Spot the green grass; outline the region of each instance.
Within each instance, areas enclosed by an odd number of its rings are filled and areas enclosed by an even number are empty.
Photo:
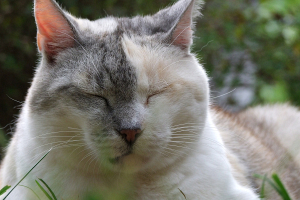
[[[15,188],[22,182],[35,167],[48,155],[51,150],[51,149],[35,164],[30,170],[29,170],[17,184],[13,187],[3,199],[4,200],[8,197]],[[3,193],[2,194],[6,192],[10,187],[11,186],[6,185],[8,186],[4,186],[1,190],[2,191],[3,189]]]
[[[46,182],[39,178],[39,180],[40,181],[36,180],[35,181],[38,186],[46,196],[49,200],[57,200],[57,199],[54,193],[51,189],[46,183]],[[50,193],[50,195],[43,186],[39,183],[39,181],[46,187]]]
[[[184,197],[186,200],[186,197],[184,193],[178,188],[178,189]]]
[[[29,187],[24,185],[18,185],[24,187],[30,190],[37,198],[37,199],[42,200],[40,198],[36,193],[36,192]]]
[[[266,198],[265,193],[265,189],[264,191],[265,185],[266,183],[270,184],[271,187],[280,195],[283,200],[291,200],[291,199],[284,185],[277,174],[275,173],[273,174],[272,174],[271,178],[268,178],[265,174],[264,176],[257,174],[254,175],[254,177],[258,178],[263,180],[260,192],[260,197],[261,199],[265,199]]]
[[[11,186],[7,185],[3,187],[0,191],[0,196],[4,194]]]

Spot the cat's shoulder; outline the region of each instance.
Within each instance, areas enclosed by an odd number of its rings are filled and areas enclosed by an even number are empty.
[[[227,112],[223,110],[218,107],[212,107],[211,112],[214,118],[217,125],[222,126],[226,125],[229,126],[236,126],[241,127],[250,131],[255,134],[265,135],[266,132],[272,132],[276,134],[290,134],[288,133],[300,134],[300,125],[299,121],[300,117],[300,112],[298,108],[286,103],[284,104],[261,105],[252,107],[237,113],[233,113]]]
[[[274,105],[267,105],[250,108],[238,114],[239,121],[243,122],[247,127],[252,129],[254,134],[268,143],[274,148],[278,148],[278,146],[275,146],[277,142],[281,147],[292,155],[300,166],[300,149],[299,145],[300,137],[300,112],[298,108],[290,105],[291,104],[276,104]]]
[[[211,109],[213,117],[215,121],[217,126],[221,131],[223,133],[223,137],[227,138],[230,131],[230,137],[237,135],[245,139],[250,138],[260,141],[268,146],[273,149],[278,148],[273,145],[278,144],[283,147],[287,149],[291,149],[295,141],[300,141],[300,125],[299,121],[300,117],[300,112],[298,108],[286,103],[284,104],[262,105],[249,108],[245,110],[238,113],[230,113],[223,110],[215,107]]]
[[[295,191],[295,187],[300,181],[300,149],[299,145],[300,137],[300,112],[298,108],[287,104],[275,104],[273,105],[264,105],[252,107],[238,113],[230,113],[216,107],[211,108],[211,113],[222,138],[227,151],[227,157],[231,164],[236,179],[243,181],[240,177],[247,177],[248,181],[255,187],[260,187],[259,181],[250,174],[261,174],[277,173],[281,178],[284,183],[291,191]],[[269,198],[275,200],[275,195],[270,192],[269,196],[274,198]],[[250,168],[251,173],[248,173]]]
[[[291,105],[287,103],[283,104],[281,104],[265,105],[253,107],[241,112],[237,114],[237,116],[241,121],[247,120],[247,123],[253,125],[253,123],[257,124],[259,121],[262,129],[266,126],[272,126],[275,128],[282,125],[289,125],[298,126],[300,127],[299,119],[300,115],[300,112],[298,108]]]

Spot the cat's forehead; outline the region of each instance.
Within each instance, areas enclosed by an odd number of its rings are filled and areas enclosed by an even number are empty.
[[[163,27],[161,30],[153,28],[156,24],[151,22],[150,18],[138,16],[134,18],[105,18],[95,21],[91,21],[80,18],[77,22],[83,36],[87,42],[88,51],[91,56],[86,57],[85,65],[87,69],[93,70],[83,70],[84,76],[90,82],[95,83],[105,91],[109,91],[111,95],[124,93],[125,96],[132,96],[137,87],[144,85],[146,89],[151,86],[152,87],[168,79],[170,71],[166,67],[186,54],[176,48],[169,45],[165,45],[157,40],[157,35],[164,32]],[[142,74],[147,74],[147,76],[142,78]],[[143,81],[138,83],[138,79]],[[156,31],[154,35],[153,37],[153,31]]]
[[[117,23],[112,17],[108,19],[103,19],[92,22],[87,20],[82,19],[78,20],[78,27],[81,32],[82,42],[76,49],[80,51],[79,55],[80,59],[80,70],[77,71],[75,81],[81,80],[81,82],[86,83],[84,87],[88,85],[96,85],[100,92],[111,96],[116,94],[123,99],[127,99],[133,96],[133,92],[136,87],[136,70],[129,62],[123,48],[122,42],[123,32],[119,27]],[[74,57],[74,54],[69,56]],[[107,24],[113,25],[111,27]],[[76,63],[72,65],[76,66]]]
[[[74,20],[72,21],[76,21],[76,26],[83,35],[88,36],[92,35],[97,36],[95,35],[110,34],[117,34],[121,32],[119,31],[129,34],[149,36],[153,36],[154,35],[158,36],[161,34],[166,33],[170,29],[172,24],[168,18],[165,20],[160,20],[160,23],[156,22],[158,21],[157,17],[149,16],[136,16],[132,18],[128,18],[126,17],[122,18],[108,17],[99,19],[95,21],[91,21],[87,19],[75,18],[71,16],[69,17]]]
[[[112,34],[113,33],[117,30],[118,27],[118,23],[116,19],[112,17],[106,17],[108,18],[103,18],[95,21],[91,21],[87,19],[76,19],[77,25],[79,29],[82,33],[99,34],[108,33]]]
[[[136,67],[132,65],[126,53],[127,49],[126,44],[124,47],[124,38],[129,34],[133,40],[137,36],[145,35],[146,32],[141,33],[141,30],[145,30],[140,26],[138,26],[141,20],[126,18],[119,18],[107,17],[109,18],[104,18],[94,21],[90,21],[86,19],[75,19],[83,44],[76,47],[81,51],[84,62],[83,70],[79,70],[80,74],[79,78],[88,83],[92,83],[98,85],[104,91],[108,91],[111,93],[123,93],[128,96],[128,93],[132,93],[136,89],[137,73]],[[147,38],[145,41],[150,42]],[[89,54],[87,56],[83,54]]]

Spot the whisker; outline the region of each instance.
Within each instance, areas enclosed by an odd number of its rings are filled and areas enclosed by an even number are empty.
[[[195,144],[196,142],[197,141],[191,142],[193,141],[170,141],[169,144],[175,143],[176,145],[176,143],[179,144]]]
[[[62,144],[66,144],[72,142],[78,142],[83,140],[68,140],[66,141],[58,141],[50,143],[44,144],[34,148],[33,150],[32,148],[32,151],[36,150],[42,147],[49,145],[53,147],[51,148],[54,148],[59,145]],[[58,144],[53,146],[52,146],[54,144]]]
[[[212,98],[213,99],[215,99],[229,94],[235,91],[237,89],[235,88],[230,91],[226,93]]]
[[[176,40],[180,35],[181,37],[181,33],[182,35],[184,31],[187,31],[185,30],[192,27],[190,26],[186,26],[174,39],[169,45],[168,47],[170,47]]]
[[[86,154],[80,161],[77,166],[79,166],[79,165],[82,161],[88,157],[92,156],[93,152],[89,152],[91,153]]]
[[[48,135],[62,133],[81,133],[81,131],[54,131],[56,132],[43,133],[45,134],[38,135],[34,137],[29,138],[25,139],[28,140],[26,141],[38,138],[43,138],[43,136],[46,136],[48,137],[44,137],[47,138],[50,136],[47,136]],[[75,134],[78,135],[80,134]]]
[[[173,127],[171,128],[180,126],[193,125],[197,125],[199,123],[181,123],[183,124],[179,124],[172,126]]]
[[[207,47],[211,41],[212,42],[213,42],[213,40],[212,40],[208,41],[206,45],[202,46],[203,47],[199,50],[194,52],[196,53],[201,52],[203,48]]]

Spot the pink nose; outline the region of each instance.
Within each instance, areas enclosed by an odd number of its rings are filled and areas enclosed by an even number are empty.
[[[135,141],[136,137],[137,134],[141,133],[141,130],[139,129],[123,129],[119,131],[121,132],[120,133],[125,136],[126,141],[130,143],[133,143]]]

